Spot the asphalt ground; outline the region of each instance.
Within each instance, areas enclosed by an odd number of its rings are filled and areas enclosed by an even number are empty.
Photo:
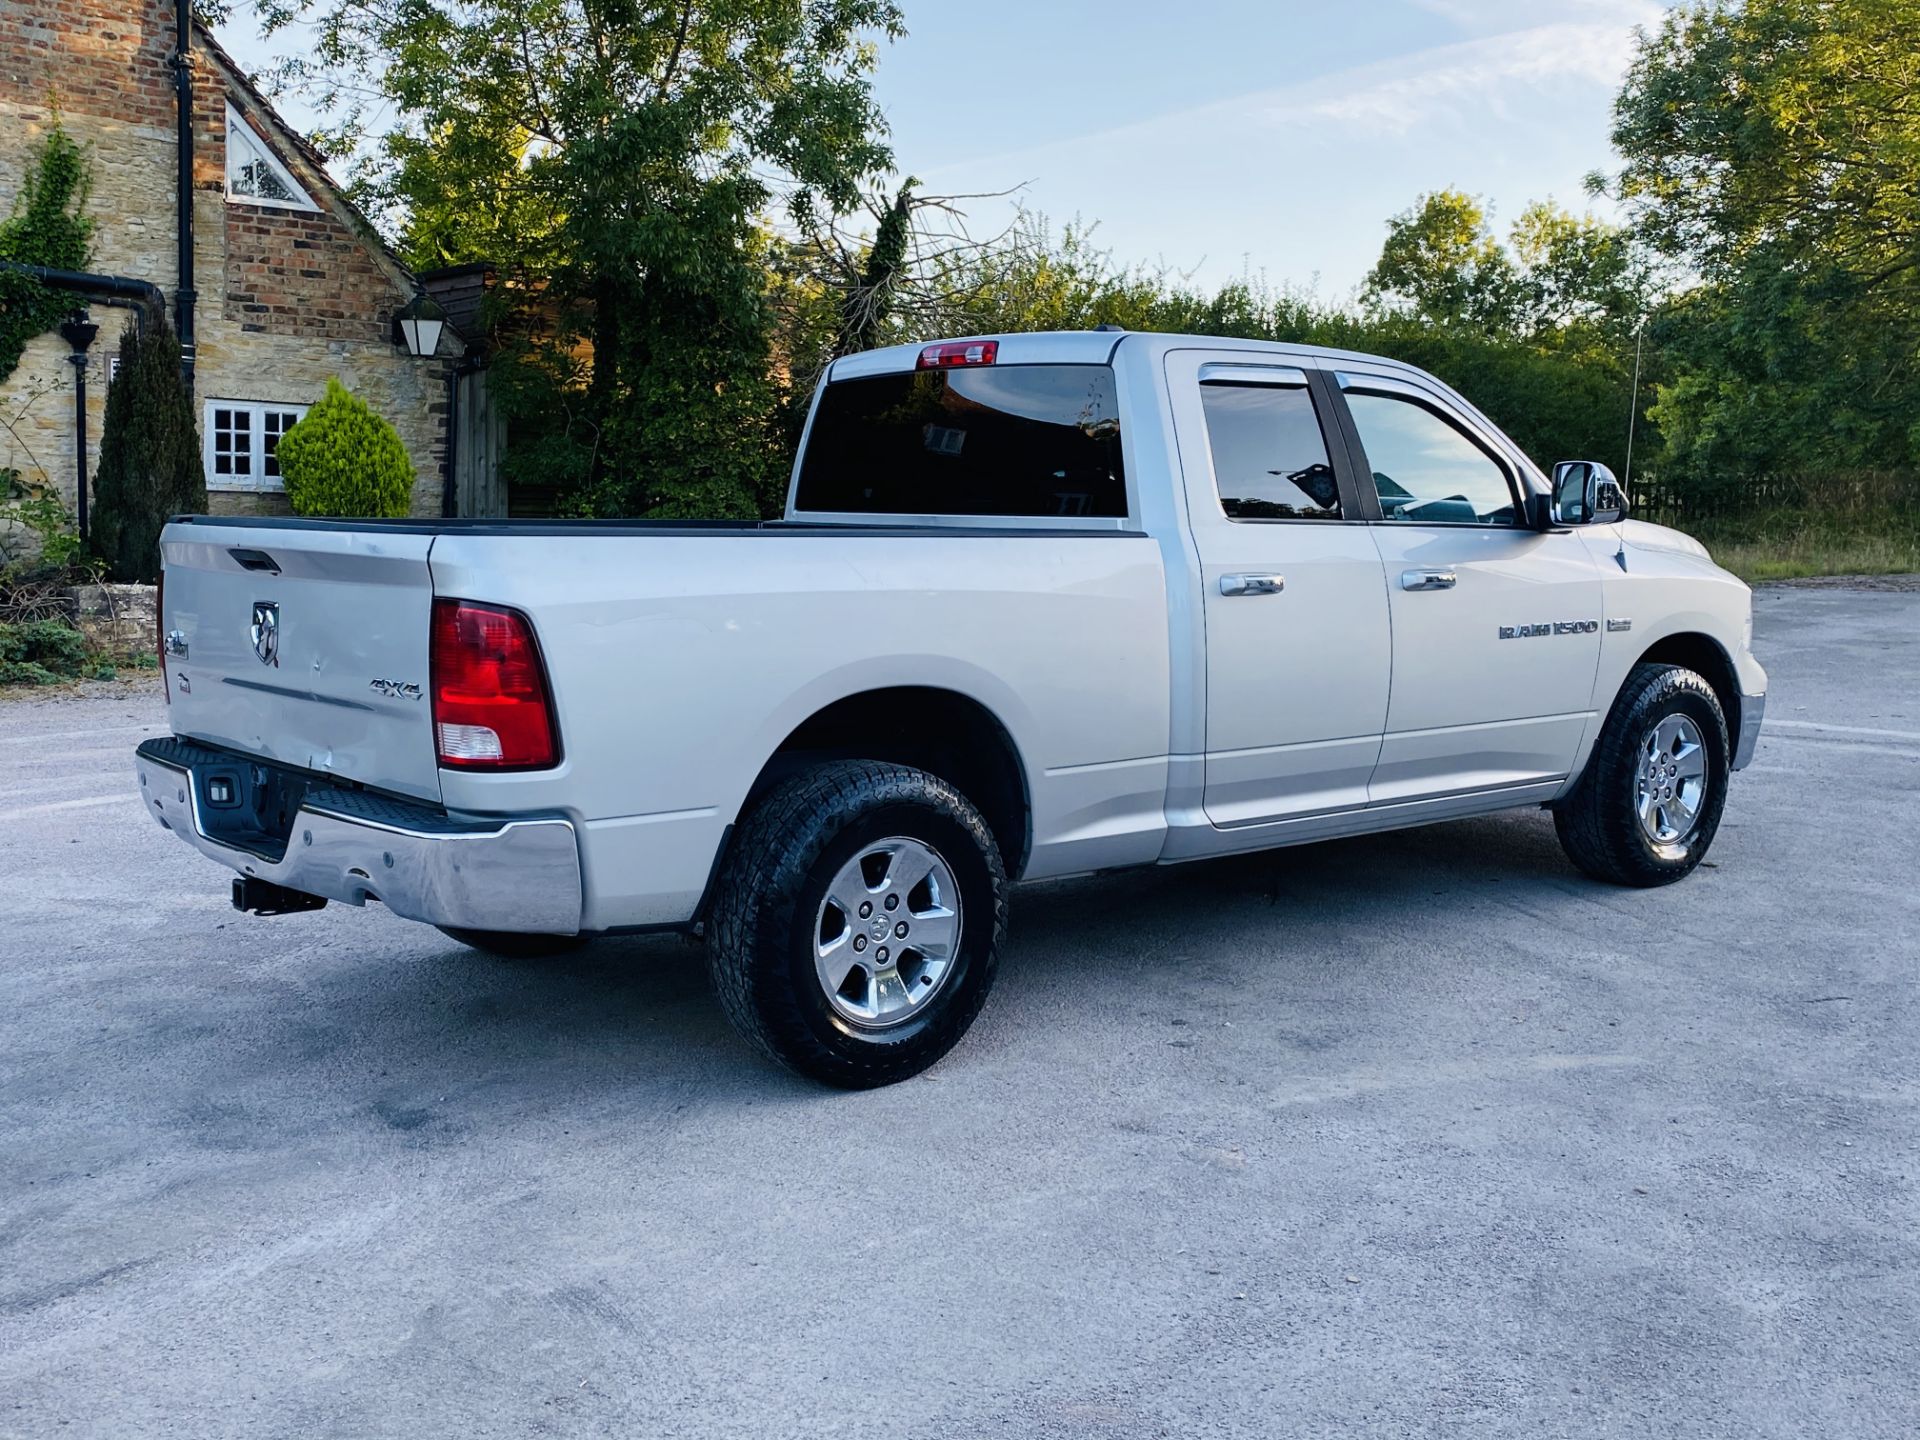
[[[1574,872],[1538,811],[1220,862],[1021,889],[1000,985],[970,1038],[924,1078],[867,1095],[825,1092],[764,1065],[724,1026],[691,941],[606,940],[562,961],[502,963],[370,908],[255,920],[227,908],[227,877],[143,816],[128,756],[165,718],[152,687],[0,707],[0,1434],[12,1436],[928,1436],[1911,1436],[1920,1432],[1920,837],[1920,595],[1777,589],[1759,596],[1757,645],[1774,687],[1756,764],[1737,777],[1709,869],[1655,893],[1605,888]]]

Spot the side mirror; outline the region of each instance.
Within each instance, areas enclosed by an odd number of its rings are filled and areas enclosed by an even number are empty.
[[[1606,464],[1589,461],[1566,461],[1554,465],[1552,501],[1554,519],[1561,525],[1611,524],[1625,518],[1629,508],[1626,492]]]

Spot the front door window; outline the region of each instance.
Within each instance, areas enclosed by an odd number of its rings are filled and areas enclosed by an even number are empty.
[[[1384,519],[1411,523],[1440,524],[1513,525],[1518,511],[1509,471],[1459,428],[1419,402],[1395,395],[1355,390],[1347,393],[1348,406],[1371,468]]]

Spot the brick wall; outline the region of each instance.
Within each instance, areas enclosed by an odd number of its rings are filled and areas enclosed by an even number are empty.
[[[172,53],[176,12],[170,0],[0,0],[0,99],[45,112],[54,99],[64,113],[136,126],[171,127],[175,108],[165,62]]]
[[[406,300],[376,264],[367,246],[330,215],[230,203],[226,208],[225,302],[228,315],[239,320],[243,331],[329,339],[388,340],[394,308]]]
[[[209,399],[311,404],[333,374],[397,427],[416,468],[415,514],[439,513],[447,373],[461,343],[450,331],[443,335],[440,359],[417,360],[390,342],[392,314],[411,296],[410,282],[341,202],[322,171],[202,36],[196,35],[193,58],[197,417],[203,426]],[[95,183],[88,209],[97,226],[90,269],[154,281],[171,300],[176,287],[173,43],[174,10],[168,0],[0,0],[0,213],[7,209],[45,133],[54,96],[67,132],[90,148]],[[0,464],[51,482],[71,505],[74,491],[73,372],[65,343],[55,333],[33,341],[15,374],[0,383]],[[228,98],[321,209],[309,212],[228,200],[225,194],[226,109]],[[96,460],[108,370],[124,314],[92,307],[102,332],[89,361],[88,455]],[[269,491],[226,490],[209,495],[214,513],[287,513],[284,495]]]

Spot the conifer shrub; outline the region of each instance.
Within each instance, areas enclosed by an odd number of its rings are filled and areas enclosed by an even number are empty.
[[[121,334],[118,372],[109,387],[95,479],[90,543],[107,564],[114,579],[153,584],[160,570],[159,535],[170,515],[206,512],[208,501],[198,433],[192,403],[181,376],[179,343],[163,315],[149,321],[143,335],[133,326]]]
[[[334,378],[329,379],[325,396],[279,439],[276,455],[292,509],[299,515],[356,518],[399,518],[409,514],[414,478],[412,463],[396,429]]]

